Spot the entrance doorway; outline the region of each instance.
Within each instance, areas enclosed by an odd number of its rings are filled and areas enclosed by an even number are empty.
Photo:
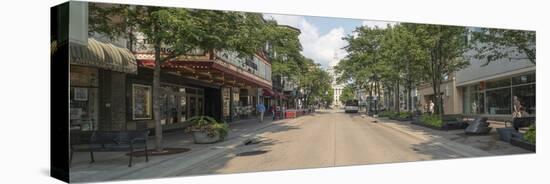
[[[184,122],[191,117],[199,115],[203,115],[204,102],[204,94],[202,89],[191,88],[187,87],[181,87],[163,86],[161,92],[161,100],[161,124],[166,125]]]

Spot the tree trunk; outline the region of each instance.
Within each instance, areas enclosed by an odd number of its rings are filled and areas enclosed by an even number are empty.
[[[155,40],[155,47],[154,45],[155,53],[155,64],[153,76],[153,90],[152,88],[153,96],[153,116],[155,123],[155,141],[156,151],[158,152],[162,152],[163,150],[162,139],[163,139],[162,134],[162,130],[160,110],[160,83],[161,61],[160,55],[161,51],[161,43],[159,39]]]
[[[396,87],[395,96],[395,108],[396,112],[400,112],[400,100],[399,96],[400,98],[399,84],[399,80],[396,80],[396,84],[394,85],[396,85],[395,89]]]
[[[413,105],[412,104],[412,82],[410,79],[408,82],[408,90],[407,88],[408,96],[408,108],[409,112],[413,113],[411,112],[413,112],[412,109]]]

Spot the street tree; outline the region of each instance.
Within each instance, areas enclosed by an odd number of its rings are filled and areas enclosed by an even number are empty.
[[[536,64],[536,34],[534,31],[514,30],[487,28],[482,28],[481,31],[474,31],[473,36],[474,50],[476,51],[475,58],[485,60],[483,65],[487,65],[491,62],[501,59],[515,60],[520,59],[528,59],[532,64]]]
[[[463,54],[467,51],[468,47],[466,41],[467,31],[465,27],[440,25],[415,24],[404,23],[406,24],[402,24],[415,38],[419,46],[419,50],[424,50],[428,55],[428,59],[423,72],[426,72],[429,77],[429,82],[431,83],[434,93],[435,112],[441,116],[444,114],[443,107],[443,93],[441,90],[441,86],[442,82],[455,72],[467,66],[470,63],[464,59]]]

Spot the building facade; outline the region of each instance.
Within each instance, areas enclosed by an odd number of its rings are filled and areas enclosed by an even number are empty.
[[[88,34],[88,2],[71,2],[71,20],[75,21],[71,30],[70,55],[70,109],[71,129],[84,131],[103,130],[134,130],[155,128],[153,109],[153,101],[160,100],[160,120],[164,130],[183,128],[187,119],[194,116],[205,115],[229,122],[250,118],[255,118],[255,105],[263,102],[267,107],[275,95],[272,88],[271,63],[265,50],[261,49],[252,57],[240,57],[236,52],[224,51],[209,52],[198,49],[163,63],[161,67],[159,99],[153,99],[153,69],[155,65],[153,48],[140,33],[134,33],[138,38],[131,43],[124,39],[111,40],[97,33]],[[169,48],[162,48],[163,52],[169,51]]]
[[[519,104],[524,112],[531,116],[536,116],[536,65],[527,59],[518,59],[525,58],[518,54],[512,54],[520,57],[510,58],[505,58],[491,62],[486,65],[486,61],[474,58],[476,51],[470,50],[463,55],[469,62],[469,66],[452,74],[445,80],[441,86],[441,90],[444,94],[443,103],[445,114],[462,114],[476,116],[483,116],[498,120],[503,120],[511,118],[514,107],[514,103]],[[425,84],[418,87],[422,105],[425,107],[429,100],[433,99],[433,90],[429,84]],[[509,47],[509,52],[517,52]],[[471,28],[470,31],[475,31],[480,30]]]

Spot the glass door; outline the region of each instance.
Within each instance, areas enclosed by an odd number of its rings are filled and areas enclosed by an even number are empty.
[[[189,118],[197,115],[197,97],[196,99],[195,95],[189,95],[188,98],[188,116]]]

